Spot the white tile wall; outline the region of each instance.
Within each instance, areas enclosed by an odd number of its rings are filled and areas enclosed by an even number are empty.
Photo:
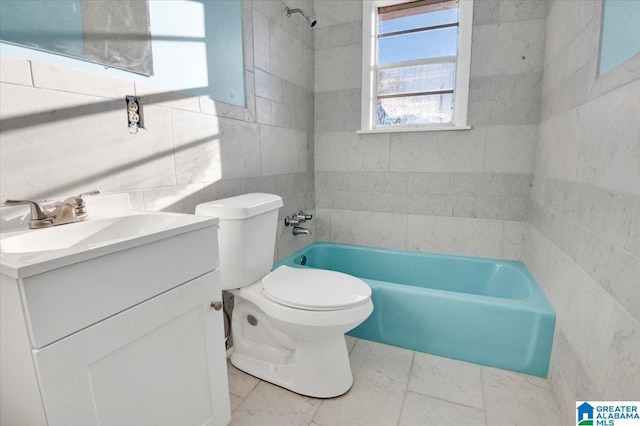
[[[640,265],[635,236],[639,222],[637,213],[640,191],[640,125],[636,119],[640,111],[640,74],[636,59],[604,76],[596,76],[602,4],[602,0],[568,1],[550,2],[547,19],[543,85],[531,209],[531,227],[527,235],[526,262],[557,311],[557,327],[549,379],[561,403],[562,414],[566,422],[574,421],[575,401],[583,399],[613,400],[631,398],[640,394],[640,374],[636,356],[640,348],[640,288],[638,284]]]
[[[571,110],[554,117],[541,123],[538,127],[539,136],[538,139],[537,151],[536,172],[543,175],[558,178],[576,180],[578,163],[577,160],[580,148],[579,143],[579,139],[570,136],[580,132],[581,130],[576,110]]]
[[[372,135],[358,135],[354,132],[315,132],[315,169],[319,171],[376,171],[389,170],[390,134]]]
[[[253,16],[253,34],[255,35],[254,50],[254,62],[255,68],[268,72],[270,71],[270,23],[269,19],[257,11],[254,11]]]
[[[640,116],[640,79],[595,99],[578,108],[577,112],[583,135],[576,135],[581,142],[581,150],[578,163],[577,181],[588,183],[640,195],[640,135],[640,120],[636,119]]]
[[[481,76],[472,75],[470,79],[470,99],[475,100],[521,100],[525,99],[534,100],[539,98],[540,90],[542,82],[542,71],[538,72],[513,74],[505,74]]]
[[[535,19],[536,14],[531,14],[527,19],[516,22],[502,22],[494,24],[475,26],[473,30],[472,58],[471,62],[472,74],[477,76],[511,74],[517,74],[543,71],[545,19]],[[510,5],[514,1],[506,1],[501,3],[500,8],[501,12]]]
[[[524,244],[521,222],[528,219],[530,174],[534,171],[536,135],[539,116],[542,75],[546,8],[545,2],[484,1],[475,3],[470,90],[469,121],[474,129],[467,131],[366,135],[356,135],[360,119],[361,51],[361,9],[356,2],[316,1],[316,11],[320,23],[315,35],[315,140],[316,198],[320,216],[325,212],[330,216],[318,224],[321,238],[337,242],[339,238],[358,244],[390,246],[451,253],[473,253],[496,257],[520,258],[524,251],[516,245]],[[424,229],[406,231],[406,241],[384,241],[379,230],[373,238],[362,232],[353,233],[347,238],[336,233],[335,216],[348,217],[375,214],[392,215],[396,227],[402,215],[407,224],[420,222]],[[432,228],[440,225],[440,221],[447,221],[447,229],[455,233],[455,237],[447,238],[445,233]],[[476,232],[481,232],[486,243],[472,242],[481,239]],[[505,241],[505,225],[511,231]],[[464,248],[466,236],[472,243]],[[437,236],[437,242],[427,242]]]
[[[107,100],[90,96],[2,83],[0,105],[2,112],[1,165],[0,198],[36,198],[59,197],[96,188],[106,191],[118,191],[176,184],[171,137],[170,110],[149,106],[145,111],[145,122],[149,129],[132,136],[126,126],[126,116],[124,110],[124,101]]]
[[[486,149],[484,161],[484,171],[496,173],[533,173],[535,158],[535,144],[537,133],[537,125],[515,125],[513,126],[488,126],[486,140]]]
[[[342,24],[361,21],[362,15],[362,3],[357,1],[331,0],[316,0],[314,3],[315,12],[319,18],[317,28],[331,27]]]
[[[61,69],[52,65],[37,63],[32,63],[31,68],[34,84],[36,87],[109,98],[120,99],[124,98],[126,95],[134,93],[134,86],[133,82],[98,76],[92,73],[66,69]]]
[[[367,212],[350,210],[318,209],[319,220],[318,225],[318,233],[322,235],[321,240],[347,244],[357,244],[378,247],[402,249],[406,248],[407,230],[407,215],[381,212]]]
[[[320,50],[316,50],[314,59],[315,65],[314,71],[315,75],[315,91],[320,92],[324,91],[352,89],[361,87],[361,71],[362,59],[361,44],[331,48]]]
[[[314,83],[313,49],[279,26],[272,25],[270,28],[270,40],[271,72],[276,75],[308,90],[313,91]],[[311,31],[311,27],[307,27],[307,31]],[[292,18],[300,18],[296,16]]]
[[[547,2],[544,0],[521,0],[517,1],[512,1],[501,3],[499,10],[500,21],[505,22],[527,20],[539,18],[545,18],[547,13]]]
[[[456,218],[436,216],[408,215],[407,232],[407,245],[409,249],[427,252],[454,254],[483,257],[496,258],[501,257],[502,236],[504,223],[500,221],[465,218]]]
[[[33,84],[31,73],[30,62],[20,59],[2,56],[0,58],[0,80],[3,82],[17,84],[27,86],[32,86]]]
[[[285,18],[285,2],[256,0],[243,3],[247,106],[243,108],[184,93],[169,92],[162,88],[115,79],[51,65],[2,57],[0,64],[0,117],[2,124],[0,143],[0,198],[29,198],[40,199],[65,196],[95,188],[105,192],[129,192],[137,208],[193,213],[196,203],[239,194],[259,188],[282,195],[285,202],[281,215],[289,215],[300,210],[313,211],[315,207],[312,149],[313,119],[313,31],[299,16]],[[134,135],[126,128],[125,95],[141,95],[145,128]],[[316,237],[294,237],[289,229],[278,234],[277,254],[284,257]],[[313,15],[313,1],[301,0],[287,3],[289,7],[301,7]]]
[[[307,158],[306,154],[307,142],[307,133],[302,131],[268,126],[260,126],[260,135],[262,156],[262,171],[264,175],[303,173],[307,172]]]
[[[485,149],[486,129],[482,128],[472,131],[435,132],[427,133],[400,133],[391,135],[390,156],[390,170],[395,171],[428,172],[480,172],[483,168],[483,156]]]

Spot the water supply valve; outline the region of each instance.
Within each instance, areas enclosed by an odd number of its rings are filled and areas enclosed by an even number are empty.
[[[313,215],[311,214],[305,213],[302,211],[301,210],[298,214],[298,216],[304,217],[304,220],[307,221],[312,219],[313,217]]]
[[[285,226],[295,226],[305,222],[305,218],[301,218],[297,215],[295,214],[293,215],[285,218],[284,221]]]
[[[306,222],[308,220],[312,220],[313,216],[314,215],[305,213],[301,210],[298,214],[294,214],[289,217],[284,218],[284,222],[285,226],[296,226]]]

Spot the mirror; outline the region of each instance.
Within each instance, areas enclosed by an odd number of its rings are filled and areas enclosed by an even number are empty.
[[[600,49],[599,70],[599,75],[604,74],[625,62],[640,51],[640,1],[616,0],[604,0],[603,3]]]
[[[0,5],[0,39],[4,42],[71,57],[148,76],[153,75],[153,58],[152,54],[148,0],[97,1],[93,0],[1,0]]]

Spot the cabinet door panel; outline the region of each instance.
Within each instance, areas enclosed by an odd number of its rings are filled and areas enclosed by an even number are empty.
[[[91,391],[90,377],[86,374],[86,358],[81,334],[78,333],[51,345],[41,350],[34,350],[33,353],[35,366],[48,425],[53,426],[61,425],[70,426],[98,426]]]
[[[42,371],[46,362],[48,369],[61,362],[60,353],[82,353],[82,358],[76,354],[67,370],[66,384],[60,380],[44,382],[42,395],[57,394],[66,386],[73,386],[75,394],[85,394],[91,397],[91,407],[94,417],[101,426],[152,425],[156,426],[224,424],[228,421],[228,392],[224,354],[221,311],[214,311],[209,305],[216,295],[216,285],[219,275],[217,271],[201,277],[38,351],[34,351],[34,358]],[[58,417],[48,418],[51,426],[77,424],[90,425],[84,420],[72,423],[74,411]],[[224,381],[220,382],[221,372],[224,373]],[[211,383],[212,375],[217,380]]]
[[[203,425],[211,415],[207,373],[208,369],[204,339],[203,314],[199,304],[195,308],[169,321],[143,336],[88,365],[98,417],[101,425],[110,426],[127,425]]]

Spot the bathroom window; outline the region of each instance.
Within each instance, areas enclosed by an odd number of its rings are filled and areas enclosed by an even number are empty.
[[[363,52],[362,133],[379,132],[465,129],[467,116],[473,0],[420,0],[411,2],[381,1],[365,1],[363,5]]]

